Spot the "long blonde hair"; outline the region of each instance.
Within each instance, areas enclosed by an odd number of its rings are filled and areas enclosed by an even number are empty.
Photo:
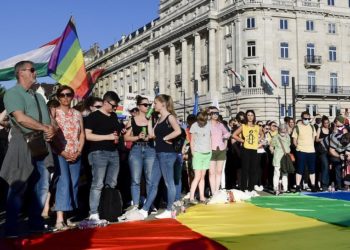
[[[157,96],[156,95],[155,100],[156,100],[162,103],[165,103],[165,106],[168,112],[175,117],[176,117],[176,114],[174,108],[173,100],[171,96],[163,94],[161,94]]]

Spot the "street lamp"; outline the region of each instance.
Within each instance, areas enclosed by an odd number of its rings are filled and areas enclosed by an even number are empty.
[[[186,108],[185,95],[186,97],[185,89],[182,88],[182,84],[180,81],[179,83],[177,82],[175,83],[176,87],[177,88],[181,88],[179,92],[180,92],[182,96],[182,92],[183,94],[183,119],[185,122],[186,118]]]

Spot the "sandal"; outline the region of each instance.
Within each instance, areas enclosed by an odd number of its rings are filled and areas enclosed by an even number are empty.
[[[55,229],[58,231],[64,231],[69,229],[69,228],[63,221],[61,222],[57,222],[55,226]]]

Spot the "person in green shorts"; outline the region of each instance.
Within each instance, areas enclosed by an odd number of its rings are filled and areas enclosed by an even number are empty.
[[[199,203],[194,199],[195,192],[198,185],[200,197],[200,202],[205,202],[206,200],[204,195],[205,177],[206,172],[209,168],[212,155],[211,144],[211,125],[208,121],[208,115],[206,111],[203,111],[198,114],[197,118],[197,122],[192,125],[190,130],[191,136],[190,146],[193,153],[192,165],[195,173],[195,176],[191,184],[190,191],[190,204],[195,204]]]

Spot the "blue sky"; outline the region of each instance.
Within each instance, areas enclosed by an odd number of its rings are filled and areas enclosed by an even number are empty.
[[[74,17],[78,34],[82,49],[87,51],[93,43],[97,42],[102,50],[119,40],[123,34],[128,34],[158,17],[159,0],[63,0],[49,1],[45,0],[17,1],[5,0],[1,1],[0,30],[0,61],[19,54],[35,49],[61,35],[71,15]],[[14,82],[0,82],[3,86],[8,87]],[[40,78],[38,82],[48,82],[51,78]]]

